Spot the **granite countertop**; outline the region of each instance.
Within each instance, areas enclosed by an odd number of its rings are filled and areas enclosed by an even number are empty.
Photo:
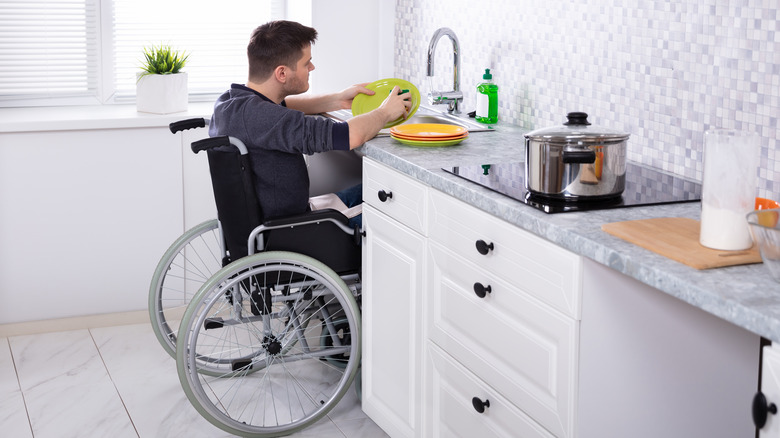
[[[685,217],[700,220],[700,202],[553,214],[548,214],[444,171],[442,167],[495,162],[513,162],[524,161],[524,131],[515,126],[499,122],[493,132],[473,132],[466,141],[456,146],[440,148],[419,148],[405,146],[389,137],[377,137],[360,148],[362,154],[395,169],[439,190],[569,250],[607,266],[727,321],[773,341],[780,342],[780,284],[772,279],[767,269],[761,264],[756,264],[704,270],[697,270],[610,235],[600,229],[604,223],[661,217]]]

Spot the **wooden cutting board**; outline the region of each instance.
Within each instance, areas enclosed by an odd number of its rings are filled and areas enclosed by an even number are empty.
[[[715,250],[703,246],[699,243],[700,221],[688,218],[655,218],[649,219],[609,223],[602,225],[602,229],[610,234],[664,256],[697,269],[706,269],[762,262],[761,256],[755,244],[752,249],[741,251],[729,251]]]

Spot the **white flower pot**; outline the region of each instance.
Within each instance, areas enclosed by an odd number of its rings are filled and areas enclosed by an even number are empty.
[[[137,111],[142,112],[158,114],[166,114],[187,111],[188,101],[187,73],[167,74],[168,75],[151,74],[142,76],[138,73],[139,78],[136,84],[136,101]]]

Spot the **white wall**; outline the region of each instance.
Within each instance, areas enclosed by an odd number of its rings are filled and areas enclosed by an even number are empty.
[[[311,93],[324,93],[341,90],[351,85],[393,77],[394,55],[394,32],[395,0],[362,1],[358,0],[289,0],[288,18],[314,27],[318,32],[318,39],[312,50],[315,69],[310,76]],[[362,172],[360,157],[348,152],[333,152],[311,156],[308,160],[312,196],[337,191],[360,182]]]
[[[377,0],[373,1],[355,0],[311,1],[311,24],[318,32],[318,39],[313,48],[313,61],[315,69],[311,76],[311,91],[318,93],[340,90],[353,84],[393,77],[393,56],[395,0]]]
[[[0,139],[0,324],[139,310],[146,308],[149,283],[157,262],[171,242],[183,232],[182,171],[181,140],[162,128],[2,133]]]

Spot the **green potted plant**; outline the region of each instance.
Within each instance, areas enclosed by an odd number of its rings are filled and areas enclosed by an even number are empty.
[[[139,112],[163,114],[186,111],[188,100],[187,73],[181,71],[187,62],[190,55],[173,49],[168,45],[162,45],[143,48],[143,59],[141,63],[141,71],[137,73],[136,94],[136,105]]]

